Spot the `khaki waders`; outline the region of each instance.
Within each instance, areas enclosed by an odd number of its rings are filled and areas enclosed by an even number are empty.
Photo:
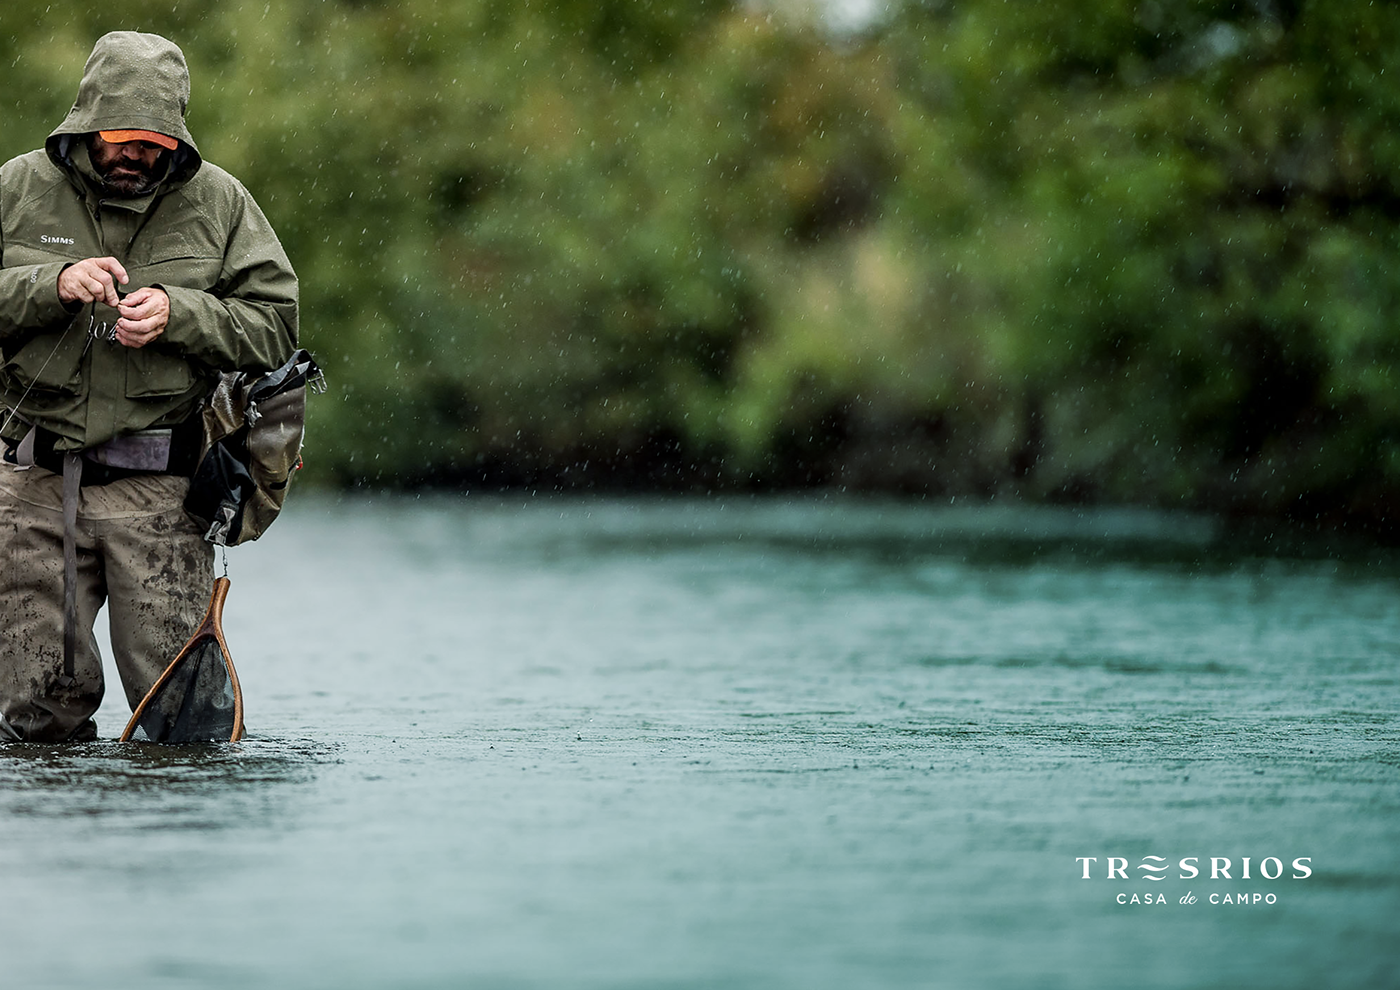
[[[64,555],[63,476],[38,466],[22,469],[0,462],[0,713],[16,735],[33,742],[95,739],[94,715],[102,700],[104,683],[101,660],[92,630],[100,607],[107,603],[113,654],[129,706],[134,708],[194,631],[206,607],[212,576],[213,549],[182,506],[190,479],[171,474],[144,474],[80,488],[76,503],[76,635],[71,682],[64,670]]]

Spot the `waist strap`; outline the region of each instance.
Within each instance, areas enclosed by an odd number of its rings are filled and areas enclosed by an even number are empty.
[[[171,429],[151,430],[116,438],[76,454],[84,463],[80,481],[83,486],[103,484],[140,474],[160,473],[187,476],[192,475],[202,441],[202,421],[197,415],[188,422]],[[6,448],[4,460],[22,467],[38,466],[58,474],[63,474],[66,453],[55,449],[58,435],[35,425],[18,444]]]
[[[83,451],[81,456],[86,460],[94,463],[124,470],[154,473],[167,473],[172,446],[172,430],[159,430],[115,438],[99,446]]]

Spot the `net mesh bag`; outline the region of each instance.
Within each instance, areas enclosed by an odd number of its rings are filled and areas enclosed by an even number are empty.
[[[164,743],[221,742],[237,741],[243,734],[241,693],[236,672],[223,637],[221,626],[222,607],[229,587],[228,578],[221,577],[216,580],[208,611],[194,635],[160,677],[136,709],[120,739]]]

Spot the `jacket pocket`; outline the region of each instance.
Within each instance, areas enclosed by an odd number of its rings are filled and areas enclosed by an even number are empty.
[[[139,255],[131,257],[128,271],[132,281],[127,291],[138,285],[165,284],[199,289],[207,291],[213,287],[223,268],[223,255],[211,244],[205,244],[181,231],[167,231],[155,236]]]
[[[53,330],[37,334],[13,351],[6,349],[4,361],[0,368],[6,385],[21,392],[30,391],[77,395],[82,389],[81,372],[82,361],[90,337],[72,326],[68,330]]]
[[[197,379],[189,364],[181,357],[147,348],[129,350],[128,356],[126,394],[129,399],[144,399],[177,396],[189,391],[195,386]]]

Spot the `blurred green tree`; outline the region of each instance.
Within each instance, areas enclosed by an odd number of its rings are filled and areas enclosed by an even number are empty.
[[[911,0],[867,26],[830,31],[803,4],[542,0],[504,6],[473,0],[289,0],[283,3],[133,0],[118,11],[83,0],[38,14],[12,5],[0,10],[1,79],[20,94],[6,131],[10,155],[35,147],[66,110],[93,39],[112,27],[159,30],[185,47],[194,79],[191,126],[206,156],[241,176],[273,218],[304,281],[305,335],[336,387],[312,408],[310,473],[341,484],[642,485],[698,489],[820,484],[889,491],[1125,501],[1293,516],[1385,520],[1400,483],[1400,402],[1395,398],[1400,150],[1400,10],[1393,4],[1291,0],[1007,4],[1001,0]]]

